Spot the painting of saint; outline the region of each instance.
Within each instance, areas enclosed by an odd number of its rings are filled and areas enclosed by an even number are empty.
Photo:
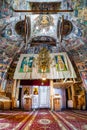
[[[56,68],[58,71],[66,71],[67,69],[65,62],[64,57],[63,55],[57,55],[59,56],[55,56]]]
[[[53,26],[54,24],[54,18],[50,15],[40,15],[34,19],[35,22],[33,28],[33,33],[42,32],[44,28],[45,29],[48,31],[50,30],[50,26]]]
[[[32,66],[34,57],[24,57],[21,64],[20,71],[21,72],[32,72]]]
[[[29,90],[30,89],[26,88],[24,90],[24,95],[29,95]]]
[[[34,88],[33,93],[34,95],[38,95],[38,88]]]

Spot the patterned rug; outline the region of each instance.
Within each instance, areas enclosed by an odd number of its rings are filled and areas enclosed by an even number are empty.
[[[63,111],[57,112],[53,111],[53,112],[49,110],[45,109],[41,109],[43,110],[36,110],[35,112],[31,111],[33,112],[25,111],[0,111],[0,130],[87,130],[87,116],[84,114],[86,113],[87,113],[87,111],[84,112],[84,111],[77,111],[77,114],[76,112],[71,110],[67,111]]]
[[[65,112],[54,112],[54,113],[57,117],[59,119],[63,122],[64,122],[64,124],[70,127],[70,130],[87,130],[87,116],[84,116],[84,117],[81,115],[80,114],[78,115],[75,113],[71,111],[72,112],[68,111],[63,111]]]
[[[85,117],[82,117],[82,115],[79,115],[79,116],[73,112],[71,111],[54,112],[53,112],[45,110],[40,111],[42,110],[38,111],[37,112],[32,121],[30,126],[27,128],[30,130],[87,130],[87,119],[86,115]]]
[[[37,111],[37,112],[31,123],[31,124],[28,128],[28,130],[68,130],[66,125],[65,127],[64,125],[61,121],[56,118],[56,117],[51,111],[47,110],[41,110]]]
[[[81,114],[79,115],[86,116],[87,118],[87,111],[85,110],[73,110],[71,111],[77,114]]]
[[[27,124],[28,122],[29,124],[29,120],[30,120],[33,113],[34,112],[29,112],[15,111],[7,111],[9,112],[4,111],[0,111],[0,130],[22,130]]]

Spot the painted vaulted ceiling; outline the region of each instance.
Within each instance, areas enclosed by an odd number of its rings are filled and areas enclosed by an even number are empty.
[[[36,0],[0,0],[0,75],[1,79],[4,76],[13,60],[16,56],[16,60],[20,54],[23,53],[38,53],[40,47],[44,46],[50,50],[50,52],[61,52],[63,51],[68,53],[71,59],[72,58],[73,59],[77,66],[79,70],[79,71],[83,71],[87,72],[87,0]],[[54,10],[54,12],[44,12],[38,13],[37,10]],[[56,10],[74,10],[71,12],[56,12]],[[25,11],[27,12],[15,12],[15,10],[31,10],[33,11],[31,12]],[[62,41],[61,38],[61,29],[63,25],[62,37]],[[26,37],[24,31],[25,33],[25,29],[27,30],[27,38],[24,37]],[[27,22],[27,24],[26,29],[25,26],[25,18]],[[62,17],[64,21],[62,25]],[[36,10],[36,12],[35,12],[32,10]],[[26,42],[27,39],[27,44]]]

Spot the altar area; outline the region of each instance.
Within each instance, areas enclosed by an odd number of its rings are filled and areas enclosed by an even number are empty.
[[[42,48],[40,52],[37,54],[21,54],[21,55],[14,74],[14,84],[13,89],[14,93],[13,96],[15,100],[15,107],[17,107],[16,103],[19,102],[19,104],[20,108],[28,110],[42,108],[49,108],[56,111],[58,110],[65,109],[67,105],[66,102],[66,100],[72,100],[72,102],[74,102],[74,98],[72,97],[75,97],[74,84],[75,84],[76,74],[74,70],[73,66],[67,54],[68,53],[63,52],[59,53],[49,53],[49,52],[46,48]],[[66,92],[66,88],[68,92],[68,97],[67,99]],[[73,104],[72,108],[76,107],[78,107]],[[19,93],[20,90],[20,95]],[[71,92],[72,90],[72,94]]]
[[[19,102],[19,103],[21,107],[21,109],[26,110],[36,110],[40,108],[48,108],[52,110],[58,111],[62,111],[60,110],[66,108],[66,98],[65,89],[59,89],[53,88],[53,91],[51,86],[42,85],[38,86],[40,85],[21,85],[21,93],[20,100],[18,97],[17,102]],[[17,107],[19,107],[18,105]]]

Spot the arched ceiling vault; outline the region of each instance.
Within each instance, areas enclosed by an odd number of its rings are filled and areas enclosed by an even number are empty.
[[[79,66],[80,63],[87,72],[87,12],[87,4],[86,0],[78,0],[80,1],[72,0],[48,0],[48,3],[47,0],[0,0],[0,75],[3,75],[5,71],[6,72],[16,53],[21,53],[21,50],[26,53],[38,53],[40,46],[46,46],[49,50],[50,48],[50,52],[60,52],[64,51],[68,53],[70,57],[74,60],[79,70],[83,70]],[[14,12],[14,10],[12,9],[19,10],[48,10],[54,10],[54,12],[46,12],[38,13],[32,12],[18,12],[20,13]],[[58,12],[55,10],[72,10],[73,8],[73,12]],[[65,21],[62,21],[62,17],[64,18]],[[62,39],[61,41],[61,35],[63,32]],[[42,43],[37,44],[38,41]],[[27,39],[27,44],[25,44],[25,43]],[[62,26],[63,30],[61,31]],[[27,36],[24,34],[27,33]],[[47,41],[47,44],[43,44],[46,43]],[[39,40],[37,39],[40,38]]]

